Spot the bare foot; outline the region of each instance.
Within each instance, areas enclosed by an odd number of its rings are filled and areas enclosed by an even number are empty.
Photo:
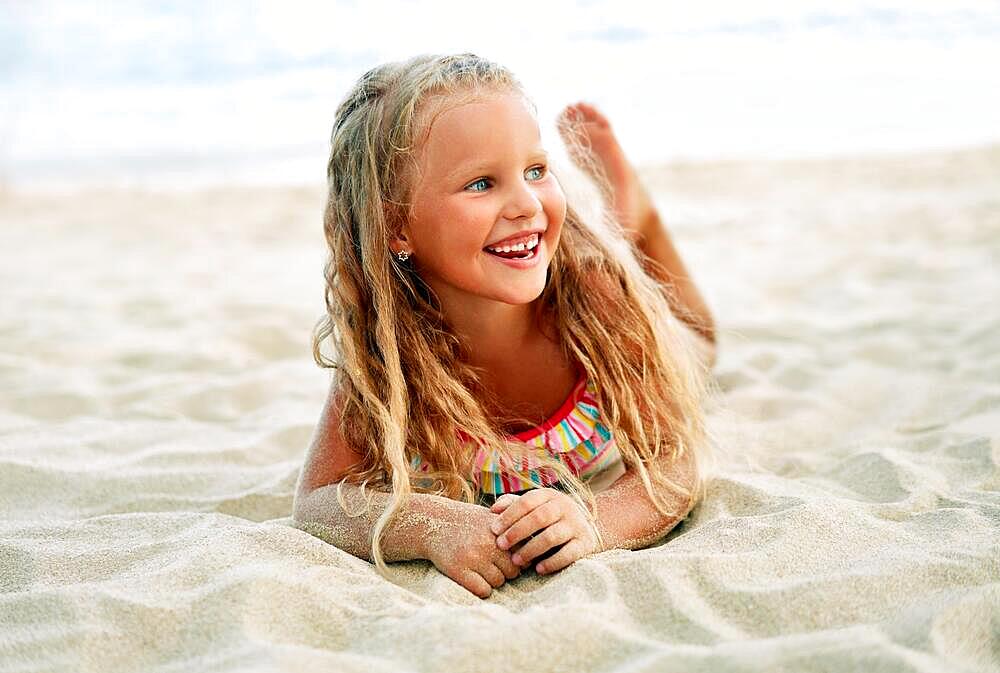
[[[572,159],[582,170],[596,178],[599,182],[606,181],[611,188],[611,207],[625,230],[641,234],[654,208],[650,198],[617,140],[606,117],[590,104],[579,102],[565,108],[557,120],[557,126]]]

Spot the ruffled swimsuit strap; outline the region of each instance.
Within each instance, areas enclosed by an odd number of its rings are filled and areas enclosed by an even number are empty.
[[[483,492],[495,494],[548,486],[559,481],[555,471],[542,465],[541,458],[546,454],[557,457],[575,474],[593,470],[616,458],[617,453],[603,450],[610,445],[611,433],[600,423],[596,397],[596,388],[583,372],[569,398],[549,419],[532,429],[511,435],[511,439],[522,441],[535,451],[528,451],[515,465],[500,465],[495,455],[480,446],[476,458],[473,477],[477,483],[481,483]]]
[[[530,449],[513,464],[501,465],[497,456],[483,446],[479,446],[471,468],[470,479],[486,494],[499,494],[549,486],[558,482],[558,476],[552,468],[542,466],[542,459],[547,455],[559,458],[574,474],[590,473],[613,461],[618,455],[614,449],[611,434],[605,426],[600,423],[594,382],[588,379],[583,368],[578,366],[578,379],[568,398],[550,417],[536,427],[508,436],[510,440],[524,442]],[[419,472],[426,472],[430,467],[418,456],[413,456],[412,467]],[[473,438],[459,428],[456,433],[463,442],[475,444]]]

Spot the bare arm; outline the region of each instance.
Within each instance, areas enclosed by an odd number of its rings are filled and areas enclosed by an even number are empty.
[[[317,488],[301,498],[296,498],[293,517],[296,526],[337,547],[367,561],[371,561],[370,554],[372,529],[391,499],[391,493],[366,488],[366,495],[371,498],[372,506],[367,512],[365,499],[359,485],[343,482],[342,489],[346,510],[338,503],[337,492],[338,482]],[[479,506],[428,494],[413,493],[384,533],[382,551],[386,562],[432,558],[432,546],[436,540],[456,539],[462,520],[468,518],[468,508],[483,510]]]
[[[413,493],[383,532],[381,548],[384,563],[427,558],[441,572],[476,595],[485,598],[506,581],[519,576],[520,570],[511,559],[511,552],[499,549],[490,527],[498,516],[484,507],[429,494]],[[374,506],[367,512],[360,486],[344,482],[341,488],[347,510],[338,503],[336,483],[321,487],[295,503],[293,519],[297,527],[349,553],[370,562],[371,537],[376,523],[391,497],[389,492],[369,491]]]
[[[390,501],[392,494],[368,487],[363,495],[360,486],[345,480],[352,466],[362,463],[364,457],[347,443],[341,433],[341,401],[332,385],[300,473],[293,504],[293,519],[296,526],[360,558],[370,561],[372,529]],[[476,506],[442,497],[414,492],[383,533],[382,553],[386,562],[431,557],[430,541],[436,538],[459,539],[454,530],[447,530],[464,515],[470,517],[466,508]],[[339,485],[346,509],[341,506],[336,495]],[[371,499],[372,507],[367,507],[366,496]]]
[[[662,494],[673,512],[669,517],[661,514],[650,499],[638,474],[634,469],[630,468],[608,489],[595,494],[597,508],[596,515],[598,528],[604,541],[604,549],[641,549],[662,538],[686,516],[695,504],[693,497],[689,499],[670,493]],[[694,462],[689,451],[676,465],[674,479],[689,487],[695,482]]]
[[[383,562],[428,559],[445,575],[480,597],[488,597],[493,589],[518,575],[520,571],[510,558],[511,552],[499,549],[490,528],[497,515],[479,505],[425,493],[411,493],[382,532],[380,548]],[[342,434],[341,401],[332,386],[298,480],[293,506],[294,526],[370,563],[374,528],[392,500],[392,493],[366,488],[349,481],[352,467],[364,462],[365,457],[351,447]]]

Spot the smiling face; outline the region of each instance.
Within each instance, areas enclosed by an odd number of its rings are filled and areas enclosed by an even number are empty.
[[[440,298],[447,314],[449,307],[475,310],[484,301],[523,304],[536,300],[544,288],[547,269],[556,248],[566,212],[566,199],[558,182],[549,171],[547,156],[542,147],[538,124],[527,102],[518,93],[497,93],[447,107],[435,117],[416,158],[419,167],[412,190],[410,216],[391,248],[411,251],[416,271]],[[527,230],[539,232],[535,258],[529,262],[507,262],[486,251],[485,247]]]

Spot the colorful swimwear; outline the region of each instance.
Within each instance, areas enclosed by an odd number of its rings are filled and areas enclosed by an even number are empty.
[[[547,420],[534,428],[508,436],[513,440],[519,440],[534,448],[537,455],[543,456],[545,452],[560,459],[570,470],[585,482],[609,468],[615,468],[622,472],[621,457],[610,431],[599,421],[600,415],[595,397],[596,388],[583,372],[563,405]],[[541,466],[539,459],[529,453],[515,466],[509,465],[501,466],[496,456],[481,446],[473,463],[470,481],[480,487],[484,494],[498,495],[551,486],[558,487],[558,477],[553,469]],[[425,472],[430,468],[419,456],[414,456],[410,464],[416,471]],[[471,438],[459,430],[459,435],[471,442]]]

